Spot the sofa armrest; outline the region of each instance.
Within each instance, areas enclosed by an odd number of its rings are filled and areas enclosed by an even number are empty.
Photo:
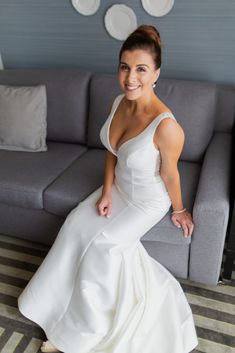
[[[195,226],[192,236],[190,253],[189,272],[189,279],[195,281],[210,284],[217,284],[219,278],[224,246],[229,214],[229,200],[231,157],[232,145],[232,135],[228,133],[222,133],[216,132],[211,140],[204,157],[196,196],[193,209],[193,218]]]

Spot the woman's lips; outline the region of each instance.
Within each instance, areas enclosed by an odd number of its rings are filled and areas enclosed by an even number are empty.
[[[133,91],[137,90],[140,86],[140,85],[135,86],[137,85],[134,86],[126,85],[125,86],[128,91]]]

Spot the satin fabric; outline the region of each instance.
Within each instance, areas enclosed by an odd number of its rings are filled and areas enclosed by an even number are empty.
[[[159,172],[161,155],[153,142],[154,131],[162,119],[168,117],[175,119],[173,115],[167,112],[159,115],[137,136],[123,143],[117,151],[113,149],[109,140],[109,132],[112,119],[119,104],[124,95],[120,94],[114,101],[111,112],[100,131],[100,138],[104,146],[117,156],[114,182],[112,186],[112,210],[110,218],[100,216],[95,205],[102,192],[102,185],[81,202],[68,215],[47,255],[23,291],[18,298],[18,306],[21,313],[42,327],[50,341],[63,353],[188,353],[198,345],[197,335],[191,310],[181,286],[174,276],[163,266],[148,254],[140,240],[145,233],[164,217],[171,205],[171,200]]]

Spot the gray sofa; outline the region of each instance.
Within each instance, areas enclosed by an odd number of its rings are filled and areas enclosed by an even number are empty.
[[[115,96],[121,93],[116,75],[106,74],[95,74],[88,70],[68,69],[29,69],[25,70],[0,70],[0,84],[17,85],[16,86],[45,84],[47,89],[47,138],[48,152],[21,152],[0,150],[0,233],[51,245],[55,239],[68,213],[80,202],[103,183],[105,154],[105,149],[100,140],[99,133],[101,127],[108,115],[108,111]],[[192,237],[187,239],[182,236],[182,230],[176,228],[170,220],[170,210],[164,218],[141,238],[142,242],[149,254],[166,267],[175,276],[209,284],[217,284],[219,277],[229,213],[230,169],[231,146],[235,107],[235,92],[233,87],[206,82],[166,79],[160,77],[156,87],[156,93],[171,109],[184,130],[186,139],[182,154],[178,164],[181,177],[181,186],[184,205],[193,215],[195,227]]]

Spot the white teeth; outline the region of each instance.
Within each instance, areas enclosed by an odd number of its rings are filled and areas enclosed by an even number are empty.
[[[130,90],[134,90],[138,88],[140,86],[130,86],[126,85],[127,89]]]

